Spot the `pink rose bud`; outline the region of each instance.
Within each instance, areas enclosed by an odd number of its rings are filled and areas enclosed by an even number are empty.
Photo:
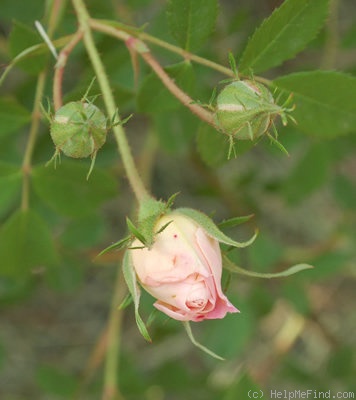
[[[174,319],[182,321],[200,321],[206,319],[219,319],[224,317],[227,312],[240,312],[228,300],[221,290],[222,260],[218,241],[207,235],[200,225],[189,218],[178,214],[170,214],[161,218],[157,224],[156,232],[167,223],[172,221],[163,231],[156,236],[154,244],[151,248],[132,249],[131,252],[133,265],[141,285],[157,300],[154,305],[158,309]],[[141,242],[136,239],[131,247],[142,246]]]

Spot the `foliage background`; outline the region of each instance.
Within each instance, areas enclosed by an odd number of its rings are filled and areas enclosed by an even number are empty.
[[[255,146],[238,146],[238,158],[226,161],[226,142],[209,142],[200,122],[179,104],[150,73],[145,65],[141,64],[140,81],[136,90],[127,50],[120,42],[96,34],[97,43],[108,71],[114,94],[123,115],[135,114],[127,125],[128,135],[143,177],[158,198],[166,198],[179,191],[176,205],[200,209],[218,220],[236,215],[255,214],[254,219],[231,234],[244,239],[257,225],[261,234],[254,245],[235,255],[245,268],[261,271],[277,271],[290,264],[305,260],[316,268],[285,279],[268,281],[234,276],[229,287],[229,297],[242,313],[220,320],[194,324],[193,329],[199,341],[228,359],[222,363],[210,358],[192,346],[179,323],[159,317],[150,328],[154,344],[147,344],[138,333],[131,308],[126,309],[123,317],[119,377],[121,391],[126,399],[228,399],[247,398],[248,389],[261,388],[266,394],[270,389],[283,390],[308,389],[356,392],[355,381],[355,208],[356,198],[355,131],[331,138],[308,135],[292,124],[280,129],[280,140],[290,153],[288,158],[264,139]],[[102,388],[102,354],[97,349],[106,326],[120,253],[111,253],[99,259],[94,258],[102,249],[125,234],[125,216],[132,212],[132,194],[125,179],[112,136],[98,155],[97,166],[88,183],[85,179],[89,161],[63,159],[56,170],[42,165],[54,154],[47,123],[43,120],[33,159],[30,196],[31,214],[28,218],[30,242],[20,243],[21,232],[8,228],[8,222],[21,205],[21,167],[28,134],[37,76],[46,63],[54,64],[49,55],[40,55],[24,62],[12,71],[1,88],[0,107],[0,265],[6,271],[9,260],[20,266],[13,275],[5,273],[0,282],[0,397],[5,400],[99,398]],[[356,70],[355,4],[350,0],[330,2],[330,15],[327,24],[301,54],[262,75],[270,79],[294,72],[318,69],[338,69],[354,75]],[[274,1],[235,1],[220,0],[215,30],[191,51],[227,66],[227,52],[232,50],[238,61],[250,35],[280,2]],[[0,0],[0,63],[4,66],[23,49],[42,40],[33,28],[33,21],[43,19],[45,1],[19,2]],[[169,26],[175,12],[163,1],[134,0],[130,1],[91,0],[86,2],[92,16],[119,20],[139,26],[149,21],[147,32],[173,43],[180,38],[172,37]],[[208,103],[213,88],[224,78],[218,73],[198,65],[174,64],[182,61],[179,57],[154,47],[154,52],[163,65],[171,65],[177,82],[195,98]],[[93,76],[83,46],[79,45],[70,58],[65,77],[65,101],[80,99]],[[68,3],[55,37],[73,33],[76,25],[74,12]],[[152,299],[145,295],[142,301],[142,313],[147,319],[152,307]],[[28,262],[27,245],[43,250]],[[51,83],[49,78],[44,96],[51,98]],[[333,92],[326,89],[325,96],[335,96]],[[345,98],[345,107],[355,99]],[[95,84],[92,93],[100,93]]]

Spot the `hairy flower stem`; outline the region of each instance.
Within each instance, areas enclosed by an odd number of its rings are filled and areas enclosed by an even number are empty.
[[[109,116],[115,116],[119,119],[117,109],[115,102],[105,70],[98,51],[95,45],[93,37],[89,23],[90,17],[83,1],[81,0],[72,0],[73,5],[77,14],[80,28],[82,30],[84,43],[94,70],[102,93],[104,102]],[[148,197],[149,195],[145,188],[136,168],[126,136],[124,129],[121,125],[114,125],[112,128],[127,176],[131,186],[139,202]]]
[[[118,362],[120,343],[121,311],[120,314],[116,308],[119,303],[119,296],[122,296],[125,291],[122,282],[122,275],[120,271],[112,302],[112,305],[109,322],[108,338],[103,393],[102,400],[114,400],[122,398],[119,392],[117,380],[119,367]],[[104,67],[94,41],[89,23],[90,17],[83,1],[84,0],[72,0],[79,22],[79,28],[83,33],[83,40],[101,90],[108,115],[119,118],[116,105]],[[139,175],[133,159],[124,129],[121,125],[113,125],[113,131],[127,176],[138,201],[142,201],[149,196]]]

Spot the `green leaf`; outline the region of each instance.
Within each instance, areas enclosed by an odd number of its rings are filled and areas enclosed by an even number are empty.
[[[329,138],[356,131],[356,78],[340,72],[328,71],[313,71],[311,72],[303,72],[286,75],[275,80],[274,83],[278,88],[293,93],[293,99],[296,106],[293,115],[297,122],[299,128],[309,134],[322,138]]]
[[[341,175],[337,175],[334,180],[333,185],[334,196],[340,205],[345,208],[352,210],[354,209],[356,202],[356,184],[350,179],[345,176]]]
[[[297,204],[317,189],[323,184],[327,182],[329,167],[331,161],[330,156],[332,149],[329,149],[328,143],[316,143],[310,147],[295,167],[290,173],[282,188],[282,192],[290,204]]]
[[[2,306],[15,303],[29,297],[35,287],[34,283],[34,279],[31,279],[32,277],[25,277],[23,276],[19,279],[18,277],[0,276],[0,305]],[[31,278],[27,280],[26,278]]]
[[[227,390],[224,396],[221,400],[234,400],[246,397],[246,393],[250,393],[251,397],[256,395],[256,398],[263,398],[263,392],[258,385],[247,373],[242,370],[239,378],[235,380],[232,384]]]
[[[238,157],[240,155],[251,149],[256,143],[252,141],[235,141],[232,148],[230,148],[231,144],[227,135],[226,136],[209,125],[205,124],[201,124],[198,131],[197,140],[197,148],[201,158],[204,162],[204,163],[210,167],[218,167],[228,162],[229,160],[229,155]]]
[[[85,266],[83,266],[77,258],[73,257],[69,257],[65,255],[59,264],[52,265],[47,269],[45,277],[46,282],[50,288],[58,292],[65,293],[73,293],[83,282],[85,278],[85,267],[87,267],[88,262],[85,259]]]
[[[51,236],[51,234],[44,220],[35,212],[30,210],[24,211],[20,210],[12,215],[1,228],[0,235],[0,275],[18,278],[25,278],[31,273],[31,269],[38,267],[45,267],[57,263],[58,258]]]
[[[201,226],[207,233],[209,235],[214,238],[218,241],[229,245],[235,247],[239,248],[243,248],[248,246],[253,243],[253,242],[257,236],[257,231],[247,242],[238,242],[230,238],[223,233],[209,217],[202,213],[193,209],[185,208],[180,208],[175,210],[172,214],[178,214],[183,215],[191,219]]]
[[[311,309],[310,301],[307,294],[304,283],[300,280],[292,279],[285,282],[281,287],[283,296],[285,297],[290,304],[292,304],[296,311],[304,315],[308,315],[310,313]],[[306,275],[307,280],[309,275]],[[311,272],[310,270],[308,274]]]
[[[222,361],[225,359],[223,358],[207,348],[198,342],[196,340],[193,335],[189,321],[184,321],[183,324],[188,336],[192,343],[194,345],[212,357]]]
[[[218,4],[217,0],[169,0],[167,10],[169,26],[173,37],[176,39],[180,46],[189,51],[194,51],[200,47],[207,39],[214,29],[218,12]]]
[[[338,378],[345,382],[345,377],[354,377],[355,370],[354,355],[354,349],[352,345],[347,343],[342,343],[334,350],[336,351],[331,352],[330,357],[327,364],[327,370],[333,379]]]
[[[31,0],[31,2],[25,2],[21,3],[21,8],[18,3],[12,0],[1,0],[1,20],[9,19],[7,20],[17,19],[26,22],[30,23],[37,19],[39,19],[43,17],[44,1],[42,0]]]
[[[86,178],[88,170],[87,165],[80,164],[80,161],[66,161],[58,165],[56,169],[51,166],[47,167],[41,165],[34,168],[32,172],[34,188],[39,197],[56,211],[62,214],[74,217],[81,217],[95,212],[100,205],[110,198],[116,195],[117,191],[117,181],[110,174],[96,166],[88,182]]]
[[[0,129],[0,137],[7,135],[19,129],[28,123],[31,119],[31,114],[22,106],[13,99],[9,98],[0,98],[0,122],[1,120]]]
[[[3,346],[1,342],[0,345],[0,368],[1,370],[4,364],[5,364],[6,354],[4,346]]]
[[[64,230],[60,238],[63,245],[72,249],[81,249],[88,248],[94,246],[99,242],[105,231],[105,225],[102,216],[94,213],[81,218],[76,218],[69,223]]]
[[[228,360],[231,360],[243,355],[251,340],[251,333],[255,331],[257,326],[254,306],[247,301],[245,301],[235,295],[235,294],[232,290],[229,294],[229,300],[241,310],[241,314],[228,314],[223,319],[209,320],[204,320],[204,326],[201,334],[204,341],[210,348],[214,348],[219,354]],[[246,392],[245,395],[236,398],[233,400],[247,400]]]
[[[154,132],[158,139],[160,148],[169,153],[175,155],[185,154],[191,150],[191,144],[193,143],[199,122],[198,118],[188,110],[177,103],[178,109],[162,112],[158,112],[152,115],[154,126]]]
[[[261,272],[266,272],[280,261],[282,257],[283,252],[283,248],[280,242],[273,237],[272,237],[265,231],[264,234],[259,236],[252,246],[247,249],[248,261],[249,265],[252,265],[254,269],[256,269]]]
[[[135,314],[136,323],[141,334],[147,341],[152,342],[148,332],[145,324],[139,314],[140,290],[137,284],[136,274],[133,267],[130,255],[129,256],[129,251],[126,251],[124,255],[123,262],[123,269],[124,277],[130,293],[132,297],[134,302]]]
[[[21,188],[22,178],[22,174],[19,167],[14,165],[5,163],[0,161],[0,194],[1,192],[0,201],[0,215],[8,210],[9,207],[19,194]]]
[[[38,384],[43,391],[66,398],[69,398],[73,396],[78,387],[78,381],[72,376],[67,374],[58,369],[51,366],[42,366],[37,369],[36,374],[36,379]]]
[[[139,112],[155,113],[170,110],[174,110],[180,107],[180,102],[174,97],[157,77],[156,75],[152,73],[145,77],[138,93],[137,102]],[[192,66],[189,62],[183,62],[166,67],[165,70],[169,76],[173,79],[178,86],[184,90],[189,90],[191,93],[195,78]]]
[[[299,52],[305,48],[308,42],[314,38],[322,26],[326,18],[328,9],[329,0],[286,0],[280,7],[275,10],[271,16],[267,18],[255,32],[248,43],[242,56],[238,68],[241,73],[247,74],[252,70],[254,74],[279,65],[284,61],[293,57]]]
[[[205,124],[201,124],[198,131],[197,140],[197,148],[201,158],[208,166],[212,167],[216,167],[222,165],[228,161],[229,148],[230,147],[229,138],[209,125]]]
[[[0,88],[9,73],[10,73],[14,66],[31,57],[44,54],[48,54],[49,50],[46,44],[43,43],[35,45],[26,48],[22,51],[15,57],[13,59],[7,66],[0,77]],[[53,41],[54,46],[58,47],[62,47],[67,44],[71,37],[72,36],[67,36]]]
[[[40,36],[35,30],[20,22],[16,21],[14,23],[14,27],[10,35],[9,41],[11,57],[15,57],[19,54],[24,50],[33,46],[37,44],[41,44],[43,40],[42,40]],[[30,73],[38,73],[45,67],[47,58],[46,54],[37,54],[18,63],[17,65],[25,70]]]
[[[223,256],[224,266],[227,269],[232,272],[237,273],[251,277],[262,278],[268,278],[266,279],[285,277],[292,275],[304,270],[315,268],[308,264],[298,264],[291,267],[283,271],[276,273],[263,273],[251,271],[242,268],[233,263],[227,256]]]
[[[335,250],[331,251],[325,252],[324,253],[312,259],[313,264],[315,267],[313,270],[309,271],[308,275],[304,275],[303,278],[307,278],[309,282],[316,280],[320,281],[321,280],[329,279],[334,276],[341,273],[341,269],[346,269],[353,264],[352,258],[353,256],[352,252],[340,250]]]

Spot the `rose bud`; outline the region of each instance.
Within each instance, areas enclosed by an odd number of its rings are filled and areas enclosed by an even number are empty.
[[[55,114],[51,126],[51,137],[56,147],[57,151],[62,151],[66,156],[76,158],[84,158],[95,155],[98,149],[102,147],[106,140],[107,128],[106,117],[96,106],[87,102],[77,101],[68,103],[61,107]]]
[[[240,80],[228,84],[218,95],[216,101],[216,117],[218,125],[223,132],[239,140],[254,140],[266,133],[270,127],[276,115],[282,115],[284,111],[283,108],[275,104],[272,94],[267,87],[260,83],[249,80]]]
[[[198,223],[185,216],[174,213],[160,218],[156,226],[156,232],[169,223],[161,232],[156,235],[154,243],[150,248],[144,247],[137,238],[133,243],[130,251],[132,263],[139,281],[144,289],[157,299],[154,305],[157,309],[174,319],[182,321],[200,321],[206,319],[219,319],[224,317],[227,312],[239,312],[228,300],[222,291],[221,285],[222,267],[222,259],[218,241],[210,236]]]

